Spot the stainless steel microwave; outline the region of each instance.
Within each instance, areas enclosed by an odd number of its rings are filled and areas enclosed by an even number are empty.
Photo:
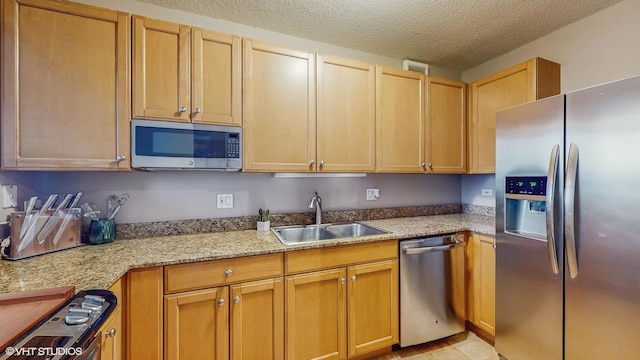
[[[149,170],[194,169],[232,171],[240,171],[242,167],[242,128],[236,127],[172,122],[134,119],[131,123],[131,161],[132,167]]]

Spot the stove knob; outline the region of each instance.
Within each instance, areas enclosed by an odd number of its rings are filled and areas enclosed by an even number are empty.
[[[92,311],[88,309],[70,308],[65,318],[65,323],[69,325],[76,325],[86,323],[90,318]]]
[[[85,295],[83,300],[82,303],[82,309],[96,310],[100,310],[104,305],[105,304],[105,300],[103,297],[94,295]]]

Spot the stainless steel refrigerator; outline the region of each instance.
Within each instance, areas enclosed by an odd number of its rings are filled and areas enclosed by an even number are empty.
[[[616,359],[638,359],[640,355],[640,76],[537,101],[498,112],[496,128],[496,349],[501,356],[510,360],[545,359],[587,360]]]

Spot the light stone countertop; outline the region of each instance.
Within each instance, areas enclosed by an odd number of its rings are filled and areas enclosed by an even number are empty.
[[[443,234],[466,230],[487,235],[495,235],[494,218],[480,215],[463,214],[428,216],[365,221],[363,223],[391,232],[387,234],[348,239],[330,240],[321,242],[290,246],[281,244],[272,232],[260,232],[249,230],[119,240],[112,243],[94,246],[89,245],[17,261],[0,260],[0,294],[5,293],[75,285],[76,291],[93,288],[108,288],[130,269],[150,267],[263,254],[376,241]]]

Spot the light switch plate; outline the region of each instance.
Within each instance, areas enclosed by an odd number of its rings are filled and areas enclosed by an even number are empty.
[[[366,200],[373,201],[377,200],[379,197],[379,189],[367,189],[366,192]]]
[[[233,194],[217,194],[217,198],[216,202],[217,204],[217,208],[223,208],[221,209],[228,208],[233,208]]]
[[[17,207],[17,195],[18,189],[17,185],[3,185],[2,188],[2,196],[3,208],[13,208]]]

